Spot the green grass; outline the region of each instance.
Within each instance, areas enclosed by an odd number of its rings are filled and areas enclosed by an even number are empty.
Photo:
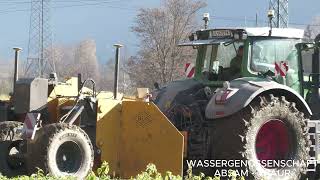
[[[136,176],[135,177],[131,177],[131,180],[183,180],[181,179],[188,180],[220,180],[220,178],[218,177],[206,177],[205,174],[201,173],[198,175],[193,175],[192,173],[192,169],[189,169],[187,174],[183,179],[181,176],[177,176],[173,175],[170,171],[168,171],[164,174],[159,173],[157,170],[156,166],[154,164],[150,164],[148,165],[147,165],[146,169]],[[33,174],[30,176],[20,176],[13,178],[9,178],[0,175],[0,180],[59,180],[76,180],[76,178],[72,177],[53,177],[49,175],[45,175],[41,169],[39,169],[37,173]],[[92,170],[86,178],[86,180],[105,180],[120,179],[109,176],[109,166],[107,162],[104,162],[101,167],[97,169],[96,173],[95,174]],[[230,176],[228,180],[246,180],[242,177]]]

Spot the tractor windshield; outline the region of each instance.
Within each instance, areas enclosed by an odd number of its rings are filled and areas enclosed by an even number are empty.
[[[260,39],[262,40],[257,40],[253,42],[252,49],[251,58],[250,69],[255,72],[265,72],[269,70],[273,72],[274,72],[275,62],[286,61],[289,66],[288,74],[289,73],[297,73],[298,69],[298,61],[297,50],[295,46],[300,41],[295,39]]]
[[[225,80],[232,79],[232,73],[228,73],[228,69],[230,71],[231,61],[237,57],[237,54],[239,47],[243,45],[243,42],[234,42],[232,43],[227,43],[229,44],[221,43],[203,46],[203,50],[205,51],[205,56],[204,56],[202,72],[204,75],[209,74],[210,77],[214,76],[216,78],[211,78],[209,77],[209,79],[214,80]],[[239,69],[241,65],[241,58],[239,62]],[[229,76],[231,77],[226,77]]]
[[[275,62],[279,62],[284,61],[288,65],[288,69],[286,73],[285,82],[287,86],[294,88],[298,88],[299,84],[299,77],[298,70],[299,72],[298,54],[295,45],[301,41],[297,39],[276,39],[274,38],[270,39],[258,39],[252,42],[250,70],[257,73],[264,73],[268,71],[271,71],[275,73]]]

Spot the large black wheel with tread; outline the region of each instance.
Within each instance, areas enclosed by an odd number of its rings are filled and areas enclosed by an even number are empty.
[[[3,121],[5,122],[0,122],[0,173],[5,176],[10,177],[21,175],[26,173],[26,170],[24,161],[21,150],[21,145],[22,141],[21,136],[18,132],[19,130],[17,129],[22,129],[23,125],[24,124],[19,122],[13,121]]]
[[[290,166],[271,164],[265,164],[268,162],[279,162],[289,160],[293,160],[297,162],[301,162],[302,159],[305,163],[309,158],[309,140],[307,132],[307,120],[303,113],[298,110],[293,102],[288,102],[284,96],[279,97],[269,96],[261,96],[254,100],[248,107],[229,117],[213,120],[213,124],[210,144],[211,150],[210,155],[210,159],[236,160],[244,160],[248,162],[248,167],[238,168],[241,170],[247,171],[249,175],[246,179],[283,180],[298,180],[306,171],[306,167],[304,163],[299,163],[294,166]]]
[[[51,124],[44,127],[39,131],[35,141],[29,145],[28,143],[29,158],[27,161],[27,165],[30,173],[36,172],[36,168],[42,169],[46,174],[50,174],[57,177],[66,176],[73,176],[79,179],[85,178],[90,171],[93,165],[94,156],[93,147],[89,138],[87,134],[80,128],[76,126],[60,123],[58,124]]]

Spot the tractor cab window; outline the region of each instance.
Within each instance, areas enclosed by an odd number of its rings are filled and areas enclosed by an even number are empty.
[[[303,72],[304,76],[308,77],[311,73],[312,75],[312,56],[314,52],[314,49],[308,49],[307,51],[305,50],[304,49],[301,53],[302,58]],[[319,68],[320,70],[320,67]]]
[[[271,71],[275,73],[275,63],[283,61],[287,63],[288,67],[287,75],[286,80],[288,86],[292,86],[298,83],[298,59],[297,50],[295,46],[300,41],[295,39],[259,39],[252,42],[252,49],[250,67],[251,71],[258,73],[264,73],[268,71]]]
[[[230,69],[231,60],[235,57],[237,56],[237,52],[239,48],[239,47],[243,45],[243,42],[235,42],[230,44],[227,44],[223,43],[207,45],[203,46],[204,49],[205,47],[205,54],[203,64],[202,73],[206,76],[210,75],[209,80],[228,80],[232,77],[231,76],[230,74],[230,78],[226,78],[228,69]],[[224,78],[221,77],[224,76]]]

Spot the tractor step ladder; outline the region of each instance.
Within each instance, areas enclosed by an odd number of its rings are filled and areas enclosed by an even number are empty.
[[[310,159],[308,160],[315,162],[310,164],[309,164],[307,172],[314,172],[316,171],[316,167],[319,163],[320,165],[320,120],[310,120],[308,121],[308,125],[309,131],[308,129],[309,138],[311,142],[310,150],[309,155],[310,153]]]

